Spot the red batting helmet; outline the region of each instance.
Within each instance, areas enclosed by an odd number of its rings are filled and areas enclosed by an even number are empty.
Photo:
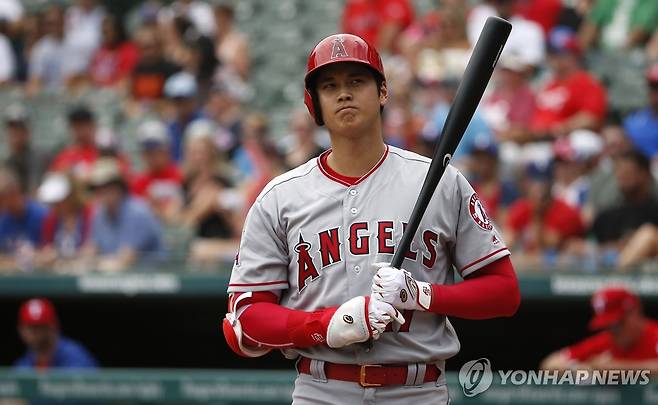
[[[322,67],[335,63],[342,62],[355,62],[364,64],[370,68],[382,81],[385,81],[384,69],[380,56],[375,48],[367,43],[364,39],[352,34],[334,34],[323,39],[315,46],[308,59],[305,80],[305,103],[311,115],[319,126],[324,124],[319,107],[315,95],[315,90],[313,87],[313,78]]]

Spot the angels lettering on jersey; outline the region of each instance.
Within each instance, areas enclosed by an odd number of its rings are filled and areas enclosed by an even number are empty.
[[[298,242],[292,249],[293,262],[297,263],[298,281],[299,292],[321,275],[322,268],[344,261],[343,254],[347,253],[356,256],[363,256],[387,254],[394,254],[395,242],[392,237],[396,226],[394,222],[385,220],[374,223],[362,222],[356,222],[352,223],[343,238],[340,227],[323,230],[316,234],[304,236],[304,232],[299,233]],[[427,270],[431,270],[436,261],[438,253],[437,246],[439,237],[437,233],[428,229],[418,233],[422,236],[422,246],[420,251],[413,244],[405,254],[405,258],[420,262]],[[399,222],[398,226],[403,230],[407,224]],[[344,245],[343,250],[340,245]]]

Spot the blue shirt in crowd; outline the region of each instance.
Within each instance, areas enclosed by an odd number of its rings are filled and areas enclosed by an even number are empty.
[[[631,114],[623,121],[624,128],[629,138],[635,147],[637,149],[650,159],[658,154],[658,117],[650,107],[647,107]]]
[[[185,131],[189,125],[189,124],[198,119],[204,118],[201,111],[196,111],[187,122],[182,123],[178,121],[173,121],[168,124],[168,128],[171,142],[170,143],[170,150],[172,158],[177,162],[182,161],[184,150],[184,139]]]
[[[97,368],[97,362],[91,354],[79,343],[64,336],[59,336],[53,358],[49,368]],[[33,369],[37,366],[35,352],[29,351],[14,363],[15,368],[22,370]]]
[[[37,247],[41,242],[41,236],[42,228],[47,212],[47,208],[33,201],[27,201],[25,211],[22,216],[17,217],[5,212],[0,215],[0,250],[4,253],[13,253],[20,242],[28,242]]]
[[[496,143],[492,133],[488,126],[480,114],[476,111],[466,129],[462,139],[453,155],[453,159],[459,159],[469,155],[476,143]],[[422,131],[422,136],[425,141],[434,142],[439,138],[450,109],[450,105],[446,103],[440,103],[433,110],[430,118]]]
[[[137,252],[141,259],[156,259],[162,255],[162,230],[159,222],[143,200],[132,197],[125,197],[121,204],[115,217],[109,215],[105,207],[99,206],[94,215],[92,223],[92,239],[101,255],[114,254],[125,248],[130,248]]]

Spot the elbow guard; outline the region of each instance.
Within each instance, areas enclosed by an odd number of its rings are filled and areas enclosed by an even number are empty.
[[[234,313],[227,313],[225,318],[223,320],[222,326],[225,339],[229,347],[237,354],[244,357],[260,357],[270,352],[271,348],[254,347],[243,345],[242,340],[243,334],[241,325],[239,320]]]

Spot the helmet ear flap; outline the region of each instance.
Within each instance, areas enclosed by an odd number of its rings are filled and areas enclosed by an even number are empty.
[[[317,99],[317,93],[305,89],[305,104],[310,114],[313,118],[315,122],[318,126],[323,126],[324,124],[322,117],[321,109],[319,103]]]

